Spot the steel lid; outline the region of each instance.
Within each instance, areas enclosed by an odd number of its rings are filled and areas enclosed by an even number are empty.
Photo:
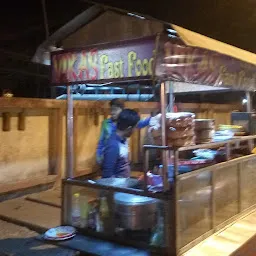
[[[138,186],[139,185],[139,181],[137,179],[131,178],[102,178],[95,181],[95,182],[100,185],[110,186],[114,187],[118,187],[133,188]]]
[[[114,197],[115,203],[125,205],[142,205],[155,203],[159,200],[152,198],[148,197],[140,196],[124,193],[115,193]]]

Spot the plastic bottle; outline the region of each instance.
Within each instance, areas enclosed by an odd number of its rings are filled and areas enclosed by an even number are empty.
[[[159,247],[163,246],[164,238],[164,221],[162,216],[160,217],[159,218],[158,223],[154,233],[153,234],[151,238],[151,240],[150,245],[155,247]]]
[[[96,230],[97,226],[97,213],[96,206],[92,203],[91,203],[89,208],[90,208],[88,215],[88,228],[94,230]]]
[[[81,221],[80,205],[79,198],[80,200],[80,195],[79,193],[75,193],[73,196],[72,205],[72,211],[71,215],[72,221],[72,226],[76,227],[80,227]]]
[[[106,197],[102,197],[100,200],[99,209],[99,220],[101,228],[101,231],[106,231],[108,228],[109,213],[109,209],[107,199]]]
[[[101,220],[100,215],[99,213],[96,213],[96,231],[98,232],[102,232],[104,230],[103,223]]]
[[[108,206],[107,199],[106,197],[102,197],[100,200],[100,209],[99,207],[100,217],[103,218],[108,218],[109,216],[109,210]]]
[[[81,214],[80,227],[82,228],[86,228],[88,224],[88,218],[89,210],[89,206],[88,201],[86,196],[80,196],[80,216]]]

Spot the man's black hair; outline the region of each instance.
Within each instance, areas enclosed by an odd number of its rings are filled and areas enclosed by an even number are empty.
[[[110,102],[110,107],[114,107],[112,106],[117,107],[118,107],[122,109],[124,109],[124,101],[120,99],[116,98],[114,100],[113,98]]]
[[[121,131],[123,131],[130,127],[135,127],[139,121],[140,119],[140,118],[137,112],[133,110],[129,109],[124,109],[120,114],[118,117],[117,122],[117,129]]]

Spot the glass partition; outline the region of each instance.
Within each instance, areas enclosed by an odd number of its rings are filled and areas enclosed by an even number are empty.
[[[247,157],[212,166],[190,173],[179,175],[177,180],[178,192],[177,203],[178,211],[178,223],[177,227],[179,236],[179,248],[186,247],[201,241],[208,235],[212,234],[240,216],[251,207],[256,206],[256,199],[255,195],[256,189],[256,156],[252,155]]]
[[[87,234],[101,238],[139,247],[149,247],[155,250],[162,250],[165,246],[165,225],[166,217],[164,213],[165,204],[162,199],[147,196],[143,196],[130,193],[120,192],[111,190],[107,187],[98,185],[95,186],[86,182],[79,181],[79,185],[71,180],[63,182],[65,198],[69,195],[71,200],[69,205],[63,201],[64,211],[63,224],[67,225],[71,225],[75,227],[82,233]]]
[[[179,223],[180,243],[180,247],[182,247],[209,231],[211,230],[211,200],[212,190],[211,179],[212,173],[209,171],[204,171],[204,172],[191,176],[182,178],[178,181],[179,193],[178,201]]]
[[[253,159],[243,162],[240,164],[240,168],[241,188],[241,209],[244,210],[256,204],[256,160],[254,157]]]
[[[231,164],[233,165],[222,167],[224,168],[219,168],[214,171],[215,179],[214,195],[215,199],[215,225],[217,226],[238,214],[239,212],[239,189],[238,184],[239,186],[238,179],[238,163]]]
[[[158,252],[164,250],[171,250],[171,246],[184,251],[201,241],[243,214],[251,207],[256,206],[256,156],[253,155],[239,159],[230,161],[187,173],[178,175],[177,179],[171,182],[171,191],[164,193],[160,192],[154,193],[143,190],[104,186],[86,181],[70,179],[63,182],[62,224],[72,225],[78,228],[80,232],[108,240],[137,247],[152,248]]]

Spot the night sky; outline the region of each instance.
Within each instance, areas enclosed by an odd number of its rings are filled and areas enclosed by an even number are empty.
[[[12,1],[4,1],[1,6],[0,11],[0,52],[1,56],[0,61],[0,92],[5,89],[11,89],[16,97],[38,97],[40,98],[49,97],[50,93],[49,81],[50,75],[49,70],[45,72],[45,68],[31,63],[31,58],[35,52],[37,47],[46,39],[42,7],[41,0],[26,0],[18,1],[14,0]],[[46,5],[49,25],[50,35],[89,6],[89,5],[79,1],[46,0]]]
[[[161,20],[172,23],[252,52],[256,53],[256,0],[181,0],[93,0],[96,2],[101,3],[130,11],[148,15]],[[1,82],[0,89],[12,88],[16,95],[34,97],[41,97],[42,93],[47,97],[49,90],[45,93],[45,86],[49,84],[49,80],[39,76],[45,73],[40,70],[41,69],[28,67],[31,59],[37,48],[46,38],[41,0],[23,0],[21,1],[14,0],[10,1],[3,1],[0,10],[0,76]],[[51,34],[84,10],[92,5],[84,0],[45,0],[48,19],[48,25]],[[37,73],[37,77],[26,73],[28,71],[32,73]],[[11,56],[8,52],[19,54]]]
[[[256,27],[256,1],[254,0],[202,0],[156,0],[138,0],[123,1],[105,0],[95,0],[95,2],[100,2],[108,5],[112,5],[121,8],[146,14],[164,21],[167,21],[213,38],[230,44],[252,52],[256,53],[256,35],[255,31]]]
[[[256,53],[256,35],[255,31],[256,25],[256,0],[194,0],[129,0],[125,1],[107,0],[96,0],[94,1],[141,13],[148,14],[153,17],[182,26],[189,29],[219,40],[239,47],[246,50]],[[0,39],[0,48],[11,49],[25,54],[32,55],[37,47],[45,38],[45,34],[41,0],[26,0],[18,1],[15,0],[11,1],[3,1],[0,12],[0,30],[1,34]],[[71,19],[90,6],[82,0],[46,0],[46,5],[49,23],[50,33],[52,33]]]
[[[9,49],[13,51],[22,53],[31,56],[35,51],[38,45],[44,41],[46,37],[45,32],[42,5],[41,0],[25,0],[19,1],[13,0],[15,1],[5,1],[0,10],[0,48]],[[89,6],[81,1],[74,1],[46,0],[46,7],[48,18],[48,22],[50,33],[51,34]]]

